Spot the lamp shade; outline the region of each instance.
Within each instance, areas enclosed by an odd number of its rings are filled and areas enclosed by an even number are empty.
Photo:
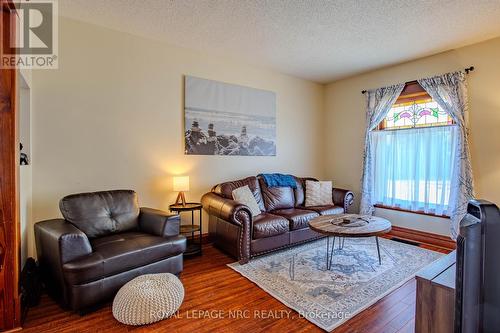
[[[176,176],[174,177],[173,178],[173,190],[177,192],[184,192],[189,191],[189,176]]]

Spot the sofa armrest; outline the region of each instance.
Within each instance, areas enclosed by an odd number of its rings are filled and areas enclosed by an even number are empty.
[[[140,208],[139,223],[139,227],[141,231],[158,236],[165,237],[175,236],[179,235],[180,221],[180,216],[177,214],[171,214],[167,212],[161,210],[143,207]]]
[[[38,257],[42,257],[60,265],[78,258],[92,253],[92,247],[85,233],[70,223],[63,219],[54,219],[52,220],[42,221],[35,224],[35,235]]]
[[[252,223],[251,212],[249,207],[234,200],[224,198],[214,193],[208,193],[202,196],[202,203],[203,207],[207,210],[209,214],[241,227],[245,223]]]
[[[354,196],[353,192],[348,190],[336,188],[332,188],[332,197],[334,205],[337,205],[343,207],[345,212],[347,213],[348,212],[348,208],[353,204],[354,200]]]
[[[250,259],[250,248],[252,232],[252,217],[250,209],[247,206],[230,199],[222,198],[224,197],[211,192],[204,195],[201,200],[203,207],[207,210],[209,215],[231,224],[236,225],[239,229],[238,241],[237,247],[238,259],[241,264],[247,263]]]
[[[49,293],[57,298],[62,298],[67,305],[68,300],[67,289],[63,272],[62,265],[75,259],[83,257],[92,253],[92,247],[85,233],[63,219],[54,219],[36,223],[34,227],[37,255],[43,280]]]

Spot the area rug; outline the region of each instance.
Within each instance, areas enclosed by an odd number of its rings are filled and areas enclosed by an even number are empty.
[[[326,271],[326,238],[254,259],[244,266],[234,262],[228,266],[243,275],[271,295],[298,313],[296,316],[303,317],[323,329],[330,331],[371,305],[415,276],[418,271],[430,263],[438,259],[442,254],[399,242],[379,238],[382,263],[379,266],[375,237],[346,239],[342,249],[336,245],[331,270]]]

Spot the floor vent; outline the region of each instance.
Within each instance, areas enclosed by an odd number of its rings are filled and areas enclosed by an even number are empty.
[[[418,246],[422,245],[420,243],[412,241],[399,238],[395,237],[393,237],[390,239],[398,242],[405,243],[411,245]]]

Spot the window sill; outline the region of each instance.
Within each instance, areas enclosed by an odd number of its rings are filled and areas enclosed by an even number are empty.
[[[398,211],[415,214],[443,218],[450,219],[450,216],[446,215],[439,215],[431,213],[427,213],[423,211],[414,211],[397,207],[390,206],[386,206],[381,204],[377,204],[373,207],[380,208],[390,210]]]

